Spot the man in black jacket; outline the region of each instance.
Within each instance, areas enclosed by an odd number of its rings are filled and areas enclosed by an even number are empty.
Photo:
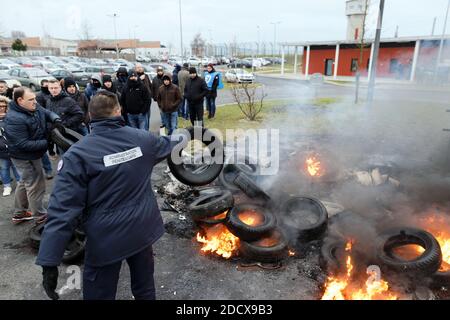
[[[208,94],[208,88],[206,83],[203,78],[198,77],[196,69],[192,66],[189,70],[190,77],[187,81],[185,87],[184,96],[188,102],[189,108],[190,118],[192,125],[195,125],[195,122],[201,122],[200,125],[203,126],[203,104],[205,96]]]
[[[47,101],[47,109],[57,114],[61,119],[64,126],[71,129],[75,131],[79,131],[84,118],[84,114],[76,101],[70,97],[62,90],[60,82],[56,80],[49,80],[49,89],[51,96]]]
[[[163,67],[159,66],[156,71],[157,71],[157,76],[153,78],[152,83],[152,96],[154,101],[157,102],[157,98],[159,90],[159,88],[163,85],[163,81],[164,71]]]
[[[121,98],[121,103],[123,110],[123,112],[126,117],[128,121],[128,125],[132,127],[145,130],[145,126],[146,122],[145,118],[145,114],[149,112],[150,109],[151,97],[149,92],[145,86],[140,80],[137,75],[136,71],[130,71],[130,75],[127,84],[122,93]]]
[[[88,106],[89,102],[85,94],[81,92],[77,87],[76,83],[74,79],[70,77],[66,77],[64,80],[64,89],[68,96],[72,98],[75,102],[76,101],[84,115],[82,124],[81,124],[80,128],[77,132],[84,136],[88,134],[89,115],[88,110]]]
[[[8,151],[14,165],[19,172],[21,179],[16,188],[15,195],[15,213],[12,219],[13,223],[18,223],[24,221],[33,219],[33,215],[38,217],[46,214],[46,210],[43,206],[42,202],[45,192],[45,179],[42,166],[41,158],[46,153],[48,145],[48,122],[52,122],[55,127],[64,130],[58,115],[47,110],[38,105],[36,101],[36,97],[32,90],[26,87],[19,87],[14,92],[14,101],[10,103],[8,112],[5,119],[5,134],[8,145]]]
[[[46,108],[46,104],[48,99],[51,97],[48,87],[48,80],[44,79],[42,80],[41,81],[41,90],[36,96],[36,100],[38,104],[45,108]]]

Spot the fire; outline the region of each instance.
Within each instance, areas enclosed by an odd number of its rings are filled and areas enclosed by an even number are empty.
[[[296,254],[296,252],[292,250],[288,250],[289,257],[290,256],[295,256]]]
[[[445,272],[450,271],[450,219],[445,217],[443,211],[437,206],[433,206],[429,211],[425,213],[425,217],[420,219],[423,228],[432,234],[436,239],[440,245],[442,253],[442,264],[439,271]]]
[[[368,270],[367,274],[369,275],[362,289],[358,284],[359,283],[352,281],[354,268],[351,255],[351,251],[353,247],[353,241],[349,240],[346,244],[345,251],[347,253],[346,262],[346,272],[345,276],[329,277],[325,286],[325,292],[321,299],[324,300],[396,300],[397,297],[389,292],[389,284],[381,278],[379,279],[374,271]]]
[[[306,168],[311,177],[320,177],[322,174],[321,166],[321,162],[314,156],[313,156],[306,159]]]
[[[206,229],[206,236],[202,237],[200,233],[197,233],[196,241],[203,244],[201,251],[207,253],[207,252],[214,253],[226,259],[228,259],[232,257],[234,253],[238,250],[239,246],[239,238],[235,237],[223,224],[219,224]]]
[[[238,215],[240,220],[244,223],[251,226],[257,226],[262,224],[264,220],[263,216],[257,212],[252,210],[248,210],[242,212]]]

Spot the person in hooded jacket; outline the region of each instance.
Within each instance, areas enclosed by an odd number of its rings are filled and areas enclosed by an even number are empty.
[[[101,88],[117,95],[118,99],[120,99],[120,95],[117,89],[115,84],[112,80],[112,77],[109,75],[103,75],[102,80],[103,84]]]
[[[41,84],[41,88],[40,92],[36,95],[36,100],[38,104],[45,108],[46,108],[47,100],[51,97],[50,93],[48,89],[48,81],[47,79],[43,79],[40,83]]]
[[[172,135],[173,131],[177,129],[178,108],[181,101],[181,94],[178,87],[172,83],[170,75],[164,75],[162,79],[163,79],[163,85],[159,89],[157,97],[158,104],[161,112],[162,118],[163,123],[168,130],[168,135]]]
[[[174,70],[173,69],[172,82],[173,84],[179,86],[179,82],[178,75],[182,68],[181,67],[179,64],[176,64]]]
[[[179,72],[178,75],[178,86],[182,95],[182,100],[180,104],[179,111],[179,116],[183,117],[185,120],[189,119],[189,109],[187,103],[187,101],[184,96],[184,91],[186,83],[189,78],[189,64],[184,62],[183,67]]]
[[[157,70],[157,74],[156,77],[153,78],[152,83],[152,96],[154,101],[157,102],[157,100],[159,89],[163,84],[163,80],[162,79],[164,75],[164,71],[163,67],[159,66],[158,66],[156,72]]]
[[[145,130],[145,114],[149,112],[151,97],[149,92],[145,86],[141,81],[135,71],[131,70],[129,73],[129,76],[126,87],[124,89],[121,96],[121,104],[123,109],[123,113],[126,114],[128,121],[128,125],[132,127]]]
[[[124,67],[120,67],[116,73],[116,79],[115,84],[120,96],[125,87],[128,80],[128,72],[126,68]]]
[[[84,135],[88,134],[89,123],[89,119],[88,106],[89,102],[85,94],[81,92],[78,88],[74,79],[69,77],[64,79],[64,89],[68,96],[76,101],[80,107],[84,115],[83,118],[83,122],[81,126],[80,133]]]
[[[49,80],[49,90],[51,94],[50,98],[47,102],[47,109],[57,114],[61,118],[62,124],[66,127],[75,131],[80,132],[81,127],[84,119],[84,114],[77,102],[69,96],[66,92],[62,90],[60,82],[56,80]]]
[[[90,82],[86,88],[85,93],[85,94],[89,101],[92,99],[92,98],[102,86],[101,79],[99,75],[92,75],[91,80],[91,84]]]
[[[147,74],[145,74],[145,70],[143,66],[139,63],[135,65],[135,70],[140,80],[149,91],[150,97],[152,97],[153,96],[152,91],[152,82]],[[150,99],[150,103],[149,110],[145,115],[145,119],[146,121],[145,126],[145,130],[149,131],[150,127],[150,117],[151,103],[152,99]]]
[[[215,71],[213,64],[208,64],[206,71],[204,74],[204,79],[207,84],[208,88],[208,92],[206,96],[206,102],[208,113],[208,118],[210,119],[215,117],[216,107],[217,90],[220,81],[220,77],[219,73]]]
[[[208,94],[208,88],[205,80],[197,75],[197,71],[195,67],[191,67],[189,70],[190,77],[187,81],[185,86],[184,95],[188,103],[189,108],[190,118],[192,125],[196,125],[196,122],[201,122],[201,126],[203,126],[203,116],[204,110],[203,104],[205,96]]]

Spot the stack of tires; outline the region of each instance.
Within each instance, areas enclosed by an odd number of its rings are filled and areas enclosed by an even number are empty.
[[[283,259],[287,256],[287,242],[285,237],[281,231],[277,229],[277,221],[272,211],[265,207],[253,204],[234,205],[234,201],[233,194],[229,190],[218,188],[214,188],[212,192],[203,195],[190,204],[189,208],[191,216],[196,222],[200,224],[212,225],[221,223],[225,225],[231,233],[240,239],[240,254],[243,258],[254,261],[271,263],[279,261]],[[258,220],[258,224],[247,224],[242,218],[242,214],[250,212]]]

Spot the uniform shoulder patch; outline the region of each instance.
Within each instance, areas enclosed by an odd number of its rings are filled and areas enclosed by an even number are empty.
[[[136,147],[126,151],[118,153],[107,155],[103,157],[103,160],[105,167],[108,167],[131,161],[138,158],[142,157],[143,155],[142,151],[140,147]]]

